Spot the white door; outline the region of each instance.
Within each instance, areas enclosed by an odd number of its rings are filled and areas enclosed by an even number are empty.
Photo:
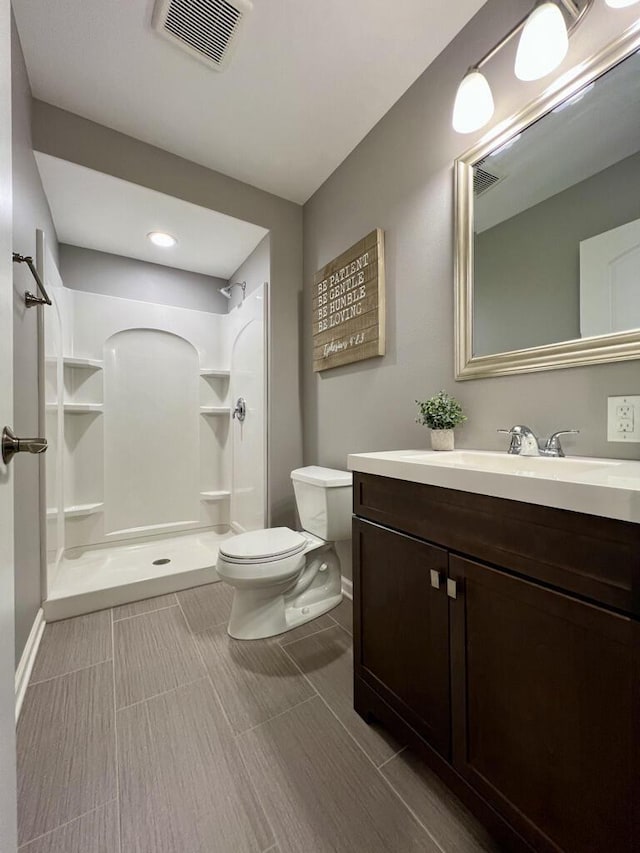
[[[580,243],[580,269],[581,333],[583,337],[627,331],[640,328],[640,219],[610,230]]]
[[[14,657],[14,574],[13,551],[13,488],[11,467],[6,468],[0,458],[0,850],[10,853],[16,850],[15,704]],[[13,299],[11,254],[12,250],[11,126],[10,31],[10,0],[0,0],[0,430],[6,424],[11,425],[13,414],[13,370],[12,345]]]

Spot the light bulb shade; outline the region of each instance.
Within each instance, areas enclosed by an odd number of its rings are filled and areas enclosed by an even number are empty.
[[[482,73],[474,69],[466,75],[459,86],[454,104],[453,119],[453,128],[459,133],[471,133],[481,128],[489,122],[494,112],[494,102],[490,86]]]
[[[616,9],[620,8],[624,8],[636,4],[634,3],[640,2],[640,0],[605,0],[606,4],[610,7]]]
[[[515,63],[515,73],[517,78],[524,81],[531,81],[543,78],[559,66],[567,54],[569,41],[565,19],[559,7],[553,2],[546,2],[535,8],[527,20],[520,38]]]

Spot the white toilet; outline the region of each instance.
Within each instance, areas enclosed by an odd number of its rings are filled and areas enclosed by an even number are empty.
[[[302,533],[286,528],[276,528],[240,534],[221,543],[217,567],[220,578],[235,588],[228,634],[237,639],[248,640],[265,638],[283,633],[311,620],[335,607],[342,599],[340,562],[333,543],[351,538],[352,492],[352,473],[312,465],[291,472],[298,512],[303,528]]]

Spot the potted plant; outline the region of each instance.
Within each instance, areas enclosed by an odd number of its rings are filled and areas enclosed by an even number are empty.
[[[442,451],[454,449],[454,429],[467,420],[460,403],[443,390],[425,401],[415,400],[420,412],[416,422],[426,426],[431,430],[431,445],[433,450]]]

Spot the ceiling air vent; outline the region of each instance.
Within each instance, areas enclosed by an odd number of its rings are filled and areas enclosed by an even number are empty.
[[[483,169],[480,164],[474,167],[473,181],[474,187],[474,195],[478,196],[484,193],[501,180],[503,176],[499,176],[491,173],[484,169]]]
[[[153,26],[160,34],[209,67],[219,71],[223,70],[228,63],[247,15],[254,8],[250,0],[178,0],[157,0],[153,17]]]

